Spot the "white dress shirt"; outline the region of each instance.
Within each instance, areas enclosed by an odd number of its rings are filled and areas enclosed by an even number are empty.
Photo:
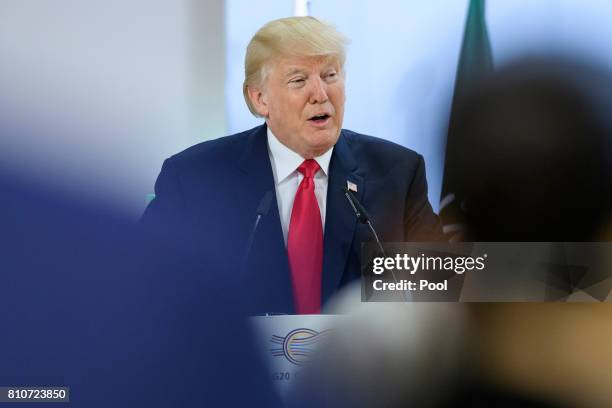
[[[280,218],[285,244],[287,244],[287,239],[294,199],[298,188],[304,176],[297,169],[305,159],[281,143],[271,131],[268,126],[267,132],[268,150],[275,184],[275,188]],[[320,170],[316,174],[314,178],[316,199],[320,210],[323,232],[325,227],[326,201],[328,185],[328,177],[329,165],[333,149],[333,147],[321,156],[314,158],[320,166]]]

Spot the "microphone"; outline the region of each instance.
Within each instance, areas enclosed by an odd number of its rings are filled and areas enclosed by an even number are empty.
[[[365,209],[353,193],[352,191],[345,187],[343,188],[344,194],[352,208],[357,218],[360,223],[368,225],[377,244],[383,256],[386,256],[384,249],[374,228],[369,215]]]
[[[368,225],[373,236],[383,257],[386,257],[386,254],[377,234],[375,228],[374,228],[369,215],[363,206],[356,197],[351,190],[344,186],[343,190],[344,194],[352,208],[357,218],[360,223]],[[393,279],[396,284],[398,283],[397,279],[393,270],[391,270],[391,274]],[[400,291],[402,297],[405,302],[408,300],[404,291]]]
[[[268,214],[272,201],[272,191],[267,191],[269,192],[266,192],[259,205],[256,211],[257,217],[256,223],[264,216]]]
[[[273,197],[272,191],[267,191],[264,195],[259,204],[256,211],[256,216],[254,224],[248,239],[246,248],[244,254],[241,270],[243,273],[246,269],[246,266],[257,229],[262,218],[267,215],[270,209]]]

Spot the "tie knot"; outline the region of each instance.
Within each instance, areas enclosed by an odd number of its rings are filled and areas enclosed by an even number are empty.
[[[307,159],[298,167],[298,171],[303,174],[304,178],[313,178],[314,176],[320,168],[320,167],[316,160],[312,159]]]

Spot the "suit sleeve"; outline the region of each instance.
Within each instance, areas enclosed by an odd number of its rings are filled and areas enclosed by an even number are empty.
[[[156,230],[163,229],[171,226],[175,226],[183,217],[185,210],[184,200],[177,171],[171,159],[166,159],[163,164],[161,171],[155,183],[155,198],[150,202],[141,218],[140,223],[145,230],[150,228]]]
[[[415,173],[407,194],[404,218],[405,241],[420,241],[424,242],[429,241],[447,241],[442,231],[440,220],[433,210],[428,200],[427,191],[427,182],[425,172],[425,164],[422,156],[418,154],[418,160]]]

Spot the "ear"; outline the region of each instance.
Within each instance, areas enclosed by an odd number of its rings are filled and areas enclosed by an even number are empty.
[[[249,86],[248,85],[247,90],[249,98],[252,104],[255,108],[259,115],[265,118],[268,118],[269,110],[267,104],[267,99],[265,94],[263,90],[257,87]]]

